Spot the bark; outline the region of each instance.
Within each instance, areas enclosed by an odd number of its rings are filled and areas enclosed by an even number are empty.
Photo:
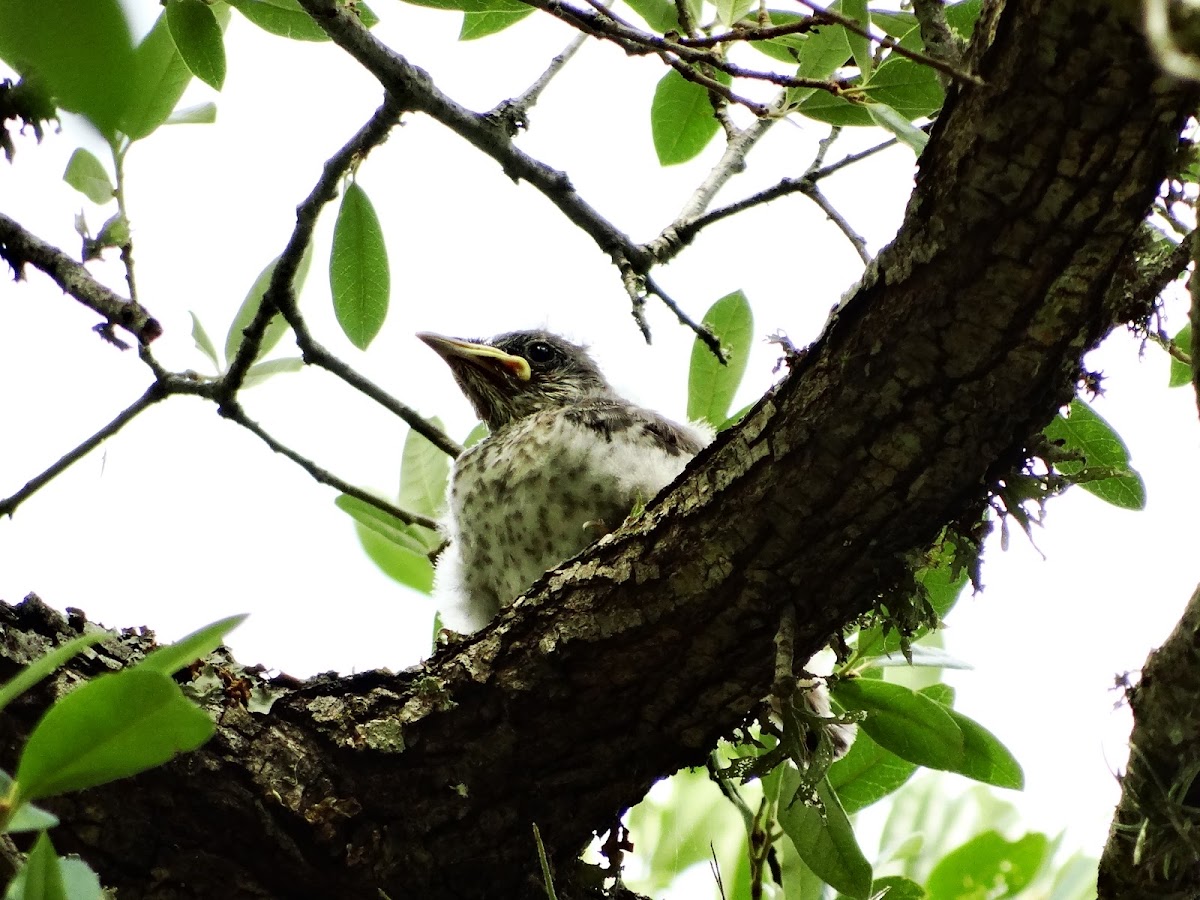
[[[1122,779],[1122,795],[1100,866],[1098,887],[1100,900],[1186,900],[1200,895],[1200,842],[1196,833],[1200,802],[1200,723],[1196,715],[1196,699],[1200,694],[1200,591],[1198,587],[1173,633],[1149,658],[1136,685],[1126,693],[1135,717],[1127,772]]]
[[[818,341],[740,426],[702,453],[675,488],[632,523],[555,572],[493,626],[410,672],[322,678],[283,693],[265,716],[228,704],[213,742],[160,771],[61,800],[56,845],[83,853],[122,897],[423,897],[542,896],[530,826],[535,822],[569,892],[569,862],[593,832],[606,829],[660,777],[701,760],[716,739],[742,721],[771,683],[774,631],[786,603],[797,609],[796,653],[813,651],[865,610],[901,574],[904,554],[926,546],[945,523],[976,518],[992,484],[1024,459],[1024,445],[1072,395],[1082,355],[1113,325],[1109,288],[1171,158],[1195,95],[1158,76],[1135,23],[1103,0],[1017,0],[985,12],[968,59],[986,83],[952,94],[929,142],[903,228]],[[3,718],[7,748],[29,729],[41,692]]]

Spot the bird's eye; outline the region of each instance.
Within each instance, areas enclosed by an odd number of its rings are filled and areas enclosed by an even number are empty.
[[[547,343],[542,341],[538,341],[529,345],[526,351],[526,356],[529,362],[534,363],[546,363],[555,358],[556,354],[554,348]]]

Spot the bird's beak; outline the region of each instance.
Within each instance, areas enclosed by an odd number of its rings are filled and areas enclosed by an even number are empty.
[[[466,362],[486,371],[500,371],[521,381],[529,382],[531,375],[529,363],[524,358],[510,354],[488,344],[467,341],[427,332],[421,332],[416,336],[427,344],[448,363],[452,365],[456,362]]]

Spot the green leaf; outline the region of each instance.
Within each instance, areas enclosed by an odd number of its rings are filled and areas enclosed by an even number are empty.
[[[0,688],[0,711],[11,702],[76,655],[85,649],[109,636],[107,632],[95,632],[79,636],[46,653],[26,666],[11,679]]]
[[[43,831],[28,854],[25,864],[17,874],[8,889],[5,900],[70,900],[64,885],[58,857],[47,834]]]
[[[187,67],[193,75],[218,91],[222,88],[226,73],[226,60],[223,39],[223,31],[211,6],[200,0],[167,0],[166,16],[171,36],[178,51]]]
[[[115,196],[115,190],[103,165],[94,155],[84,148],[77,148],[73,153],[64,172],[63,178],[66,183],[80,192],[93,202],[101,205],[112,201]]]
[[[904,686],[883,681],[867,679],[840,680],[833,688],[832,695],[847,710],[865,710],[869,713],[859,726],[881,745],[903,759],[933,768],[956,770],[963,760],[964,740],[961,730],[946,709],[934,701]]]
[[[356,532],[366,555],[387,575],[395,581],[425,594],[432,593],[434,569],[426,551],[419,549],[420,541],[407,535],[408,543],[402,544],[385,536],[357,521]]]
[[[218,620],[191,633],[172,644],[158,648],[146,656],[135,668],[158,672],[164,675],[171,675],[212,652],[221,645],[228,634],[246,620],[249,614],[238,614]]]
[[[1042,833],[1028,833],[1012,843],[995,831],[989,829],[949,853],[938,862],[930,873],[926,886],[930,900],[959,900],[976,897],[998,900],[1014,896],[1030,884],[1046,860],[1049,839]]]
[[[417,553],[425,553],[425,548],[423,541],[415,536],[410,530],[413,526],[367,502],[346,494],[341,494],[335,500],[335,505],[350,516],[359,524],[391,542]]]
[[[753,315],[743,291],[738,290],[716,301],[705,314],[703,322],[719,339],[727,358],[727,364],[722,364],[707,346],[698,337],[693,344],[689,372],[687,416],[692,421],[704,420],[714,428],[722,427],[729,415],[729,410],[746,368],[753,335]]]
[[[193,324],[191,334],[196,347],[212,361],[217,370],[221,370],[221,363],[217,355],[215,346],[195,313],[189,311]]]
[[[906,122],[932,114],[941,108],[945,96],[935,71],[911,60],[897,55],[890,55],[879,67],[871,78],[861,87],[861,93],[871,101],[889,106]]]
[[[820,878],[847,896],[864,900],[869,896],[873,870],[857,844],[851,825],[834,792],[824,778],[816,787],[817,794],[824,807],[824,814],[816,807],[805,805],[802,797],[789,804],[787,799],[793,797],[799,784],[799,774],[790,765],[785,773],[778,819],[782,828],[791,840],[802,861]]]
[[[214,102],[203,103],[175,110],[165,121],[163,125],[200,124],[210,124],[216,121],[217,108]]]
[[[252,321],[269,286],[277,259],[269,263],[257,277],[236,314],[227,332],[224,351],[226,361],[231,363],[244,339],[244,330]],[[289,328],[281,314],[275,313],[268,324],[256,359],[260,359],[273,349]],[[298,299],[308,272],[312,255],[310,244],[300,262],[293,283],[293,291]]]
[[[757,6],[756,0],[715,0],[715,7],[718,19],[722,25],[728,28],[741,19]]]
[[[67,897],[71,900],[105,900],[98,875],[81,859],[60,857],[58,861]]]
[[[370,200],[357,182],[351,182],[346,188],[335,223],[329,266],[329,275],[334,309],[339,325],[353,344],[364,351],[381,329],[387,312],[390,287],[390,278],[387,252],[380,223]]]
[[[133,81],[130,101],[121,120],[121,129],[132,141],[145,138],[165,122],[178,103],[192,76],[171,37],[165,11],[136,49]]]
[[[815,33],[800,33],[792,34],[770,39],[749,42],[749,46],[776,60],[786,63],[795,64],[802,59],[804,54],[810,50],[818,39]],[[793,24],[809,17],[794,13],[777,10],[768,10],[770,24],[774,26]],[[811,77],[826,78],[828,74]],[[811,89],[806,89],[805,96],[811,93]],[[834,62],[834,69],[840,62]],[[841,61],[847,57],[842,56]]]
[[[44,831],[59,825],[58,817],[44,809],[31,803],[22,803],[14,812],[4,829],[5,833],[15,833],[33,831]]]
[[[846,755],[831,765],[827,776],[847,814],[853,814],[894,792],[909,780],[918,768],[916,764],[900,758],[882,747],[867,734],[860,730]]]
[[[651,29],[660,34],[679,28],[676,6],[669,0],[626,0],[627,5],[649,25]]]
[[[304,359],[297,357],[287,357],[256,363],[248,369],[242,385],[247,388],[253,387],[264,382],[275,375],[283,373],[294,373],[302,370],[304,366]]]
[[[872,23],[886,34],[895,38],[903,37],[915,29],[919,31],[917,19],[911,12],[898,12],[889,10],[871,9]]]
[[[533,13],[534,8],[517,0],[483,0],[477,9],[471,8],[465,9],[459,36],[460,41],[473,40],[497,33],[505,29]]]
[[[880,877],[872,883],[871,890],[872,897],[880,897],[884,900],[924,900],[927,896],[925,889],[919,884],[906,877],[896,875]]]
[[[304,41],[326,41],[330,38],[295,0],[228,0],[229,4],[256,26],[274,35]]]
[[[478,422],[472,429],[467,436],[463,443],[464,449],[468,449],[478,443],[490,434],[487,424],[483,422]]]
[[[797,76],[810,79],[827,80],[843,65],[852,54],[846,30],[842,26],[823,25],[808,33],[799,57]],[[827,92],[816,88],[796,88],[788,90],[788,102],[791,107],[799,106],[802,112],[811,102],[818,102],[819,97],[834,99],[846,106],[846,101],[836,98]],[[772,16],[773,24],[784,24],[783,20],[775,23],[776,15],[773,11]]]
[[[658,83],[651,107],[651,125],[653,141],[660,164],[665,166],[683,163],[699,155],[720,129],[707,88],[687,80],[676,70],[670,69]],[[719,72],[712,76],[723,83],[729,83],[729,77]]]
[[[159,672],[133,669],[99,677],[65,696],[47,711],[26,742],[15,777],[23,800],[31,800],[68,791],[78,790],[130,776],[162,764],[181,752],[197,748],[211,736],[215,727],[206,713],[184,698],[177,683]]]
[[[1171,357],[1169,383],[1169,387],[1177,387],[1190,384],[1192,380],[1192,372],[1190,367],[1178,359]],[[1192,329],[1190,321],[1173,337],[1173,342],[1186,353],[1193,355],[1196,351],[1192,338]]]
[[[974,666],[954,656],[941,648],[922,644],[912,644],[910,648],[911,662],[902,655],[898,649],[889,653],[884,653],[872,660],[872,664],[881,668],[896,667],[927,667],[969,670]]]
[[[796,111],[809,118],[833,125],[852,127],[870,126],[875,124],[863,103],[850,101],[843,96],[837,96],[824,91],[815,91],[796,107]]]
[[[61,108],[84,115],[109,139],[114,135],[131,89],[134,55],[128,23],[118,0],[0,0],[0,58],[23,76],[38,83]]]
[[[874,123],[889,131],[916,153],[920,155],[928,141],[928,136],[908,119],[886,104],[876,103],[869,103],[866,108]]]
[[[418,514],[437,518],[445,504],[451,461],[449,456],[414,429],[409,429],[402,453],[399,505],[404,509]],[[434,418],[430,422],[441,429],[441,420]]]
[[[1016,759],[997,737],[976,721],[949,707],[953,704],[953,692],[947,685],[937,684],[919,692],[943,705],[958,726],[963,736],[963,757],[959,764],[951,770],[978,781],[1004,788],[1019,790],[1024,788],[1024,777],[1022,768]]]
[[[856,65],[859,69],[864,79],[870,78],[873,64],[870,39],[843,28]],[[840,11],[843,15],[862,25],[864,29],[869,29],[871,19],[866,0],[841,0]]]
[[[1146,502],[1145,484],[1140,475],[1131,468],[1127,447],[1108,422],[1096,413],[1090,405],[1077,398],[1071,401],[1067,418],[1060,415],[1047,426],[1044,433],[1052,442],[1060,442],[1064,448],[1082,454],[1086,462],[1070,461],[1055,462],[1055,469],[1068,476],[1080,473],[1084,468],[1109,470],[1119,473],[1111,477],[1081,482],[1079,486],[1109,503],[1124,509],[1139,510],[1144,509]]]

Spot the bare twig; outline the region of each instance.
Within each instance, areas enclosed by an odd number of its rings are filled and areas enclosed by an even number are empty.
[[[161,382],[156,381],[138,399],[123,410],[109,423],[75,447],[9,497],[0,500],[0,516],[7,515],[11,517],[19,505],[74,463],[81,459],[110,437],[114,435],[146,409],[165,398],[169,393]]]
[[[800,191],[819,206],[826,215],[843,233],[855,248],[865,265],[872,260],[867,248],[866,240],[855,232],[848,222],[819,189],[816,184],[806,183],[806,187]]]
[[[404,510],[345,481],[275,439],[256,422],[247,416],[238,402],[234,401],[221,404],[220,414],[256,435],[275,452],[283,455],[306,471],[315,480],[372,506],[408,524],[414,524],[437,530],[438,524],[434,519]]]
[[[888,35],[876,36],[854,19],[829,10],[809,0],[798,0],[801,4],[811,9],[816,14],[827,18],[832,22],[842,25],[846,29],[881,45],[900,55],[930,67],[951,77],[956,80],[982,86],[983,82],[978,76],[960,69],[928,54],[910,50]]]
[[[813,173],[811,177],[814,182],[818,181],[848,166],[874,155],[899,143],[898,138],[891,138],[865,150],[847,156]]]
[[[314,340],[296,305],[292,285],[298,266],[312,238],[312,233],[321,210],[336,194],[341,178],[354,164],[385,139],[403,111],[389,95],[368,121],[324,166],[320,177],[310,194],[297,208],[297,223],[277,264],[259,310],[245,332],[245,338],[218,390],[219,402],[231,404],[257,354],[268,323],[277,310],[292,328],[306,363],[320,365],[386,408],[449,455],[457,456],[463,449],[438,427],[355,372]]]
[[[0,257],[9,263],[18,279],[22,277],[24,264],[30,264],[48,275],[67,293],[103,317],[109,325],[122,327],[140,343],[148,343],[161,335],[162,328],[158,321],[138,304],[121,297],[94,279],[84,267],[58,248],[36,237],[14,220],[0,213]]]
[[[721,347],[719,339],[708,327],[691,319],[671,297],[650,277],[646,275],[645,282],[647,291],[660,299],[676,316],[679,322],[687,327],[710,349],[720,362],[726,363],[727,359]]]
[[[823,24],[830,24],[828,20],[819,15],[814,15],[799,21],[780,25],[749,28],[734,26],[730,31],[711,36],[683,37],[676,39],[680,45],[697,48],[717,46],[728,43],[768,40],[789,35],[805,33]]]
[[[552,59],[546,70],[519,96],[501,102],[487,115],[504,123],[511,136],[528,127],[528,112],[536,105],[542,93],[553,79],[565,66],[589,38],[586,33],[580,33],[574,37],[564,49]],[[601,8],[608,9],[602,4]]]

